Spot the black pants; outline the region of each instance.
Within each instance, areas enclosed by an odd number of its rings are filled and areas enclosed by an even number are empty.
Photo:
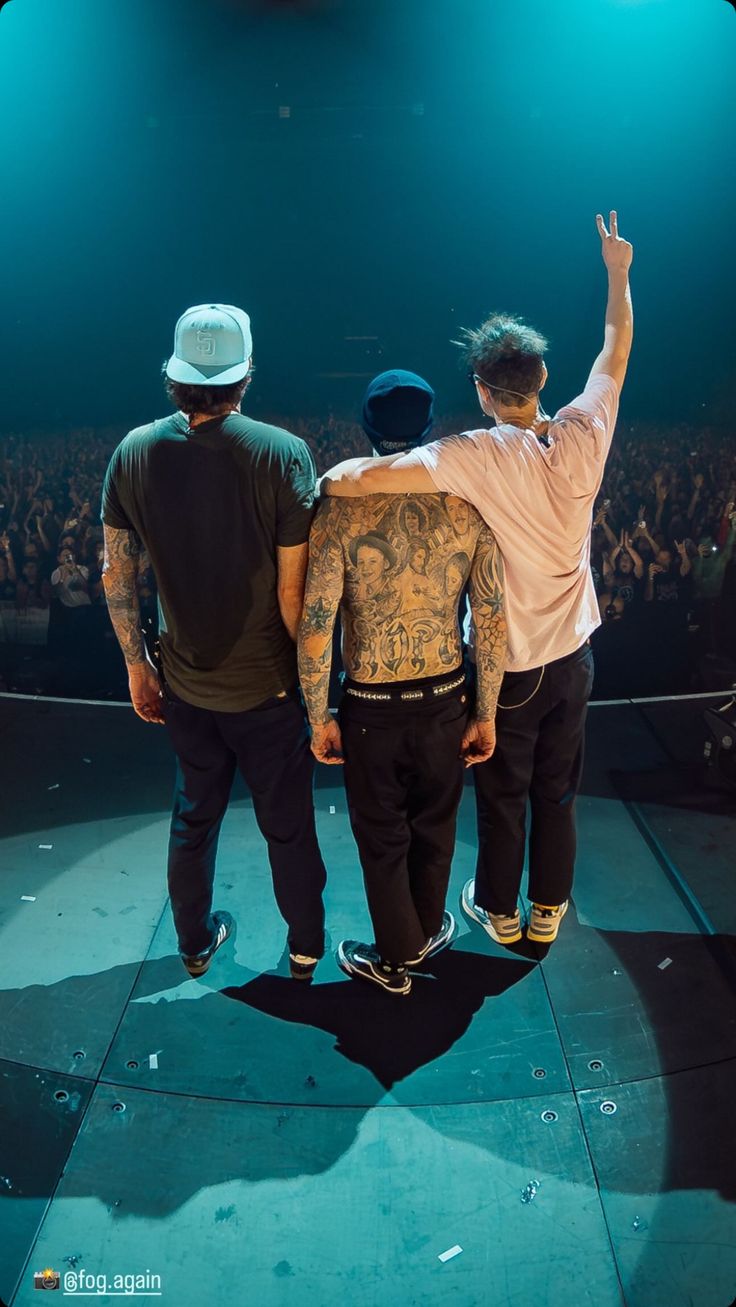
[[[475,901],[489,912],[510,914],[515,912],[524,863],[527,801],[531,810],[528,898],[545,906],[556,906],[570,897],[576,848],[574,804],[582,772],[585,717],[593,679],[593,658],[588,642],[576,653],[546,666],[540,682],[541,669],[504,675],[496,720],[498,744],[490,761],[473,767],[478,815],[478,856],[475,881]]]
[[[339,709],[345,761],[344,771],[350,818],[359,853],[376,944],[383,958],[395,965],[411,960],[441,926],[454,847],[457,810],[461,795],[464,769],[459,754],[468,715],[468,691],[462,686],[440,698],[419,702],[372,702],[344,695]],[[457,675],[436,678],[437,685]],[[413,683],[425,687],[426,680]]]
[[[233,713],[210,711],[182,701],[165,686],[165,722],[177,756],[177,778],[169,844],[168,884],[180,952],[191,955],[208,949],[215,933],[211,914],[216,850],[237,766],[251,791],[256,822],[267,843],[277,904],[287,924],[289,951],[320,958],[324,951],[324,912],[322,896],[326,875],[316,836],[312,789],[313,763],[304,713],[298,693],[266,701],[256,709]]]

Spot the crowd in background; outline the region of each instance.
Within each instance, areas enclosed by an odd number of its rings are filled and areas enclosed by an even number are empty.
[[[592,564],[603,625],[595,637],[596,697],[620,697],[727,687],[736,679],[736,446],[726,433],[640,426],[617,432],[592,526]],[[125,697],[126,680],[107,614],[102,578],[103,548],[100,514],[101,487],[108,460],[122,432],[81,430],[51,437],[0,436],[0,684],[12,689],[93,697]],[[331,415],[326,422],[270,414],[269,420],[298,434],[311,446],[319,472],[342,458],[370,453],[369,441],[357,423]],[[138,580],[144,628],[154,638],[156,621],[155,581],[143,555]],[[467,427],[468,417],[439,423],[435,435]]]
[[[11,435],[0,437],[0,676],[7,689],[98,697],[123,697],[126,680],[107,612],[102,577],[104,549],[100,510],[101,485],[111,452],[121,433],[84,431],[44,438]],[[155,620],[155,585],[144,557],[138,579],[142,615],[152,631]]]
[[[596,698],[686,692],[690,689],[728,688],[736,678],[736,564],[733,560],[736,537],[736,446],[726,433],[638,426],[616,434],[592,527],[592,564],[603,624],[595,639],[597,671]]]

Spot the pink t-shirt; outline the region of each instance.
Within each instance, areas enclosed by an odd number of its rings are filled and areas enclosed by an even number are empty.
[[[582,395],[560,410],[549,423],[546,446],[532,431],[508,425],[466,432],[420,447],[405,457],[404,465],[413,460],[426,466],[438,489],[462,498],[474,505],[494,532],[504,560],[505,600],[509,643],[506,669],[519,672],[544,665],[577,650],[601,621],[590,567],[591,518],[593,503],[599,490],[617,416],[619,391],[614,379],[601,373],[589,381]]]

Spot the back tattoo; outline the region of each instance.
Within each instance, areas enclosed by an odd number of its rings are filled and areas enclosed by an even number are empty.
[[[359,499],[330,500],[319,509],[315,534],[324,532],[323,549],[341,551],[344,577],[341,599],[344,665],[351,678],[369,682],[418,678],[445,672],[462,663],[462,647],[458,616],[459,601],[468,580],[479,537],[487,529],[477,511],[464,501],[448,494],[412,496],[372,496]]]

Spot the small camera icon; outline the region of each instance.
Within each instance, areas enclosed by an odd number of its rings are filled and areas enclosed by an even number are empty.
[[[34,1273],[34,1289],[41,1290],[59,1290],[60,1286],[60,1274],[48,1268],[40,1272]]]

